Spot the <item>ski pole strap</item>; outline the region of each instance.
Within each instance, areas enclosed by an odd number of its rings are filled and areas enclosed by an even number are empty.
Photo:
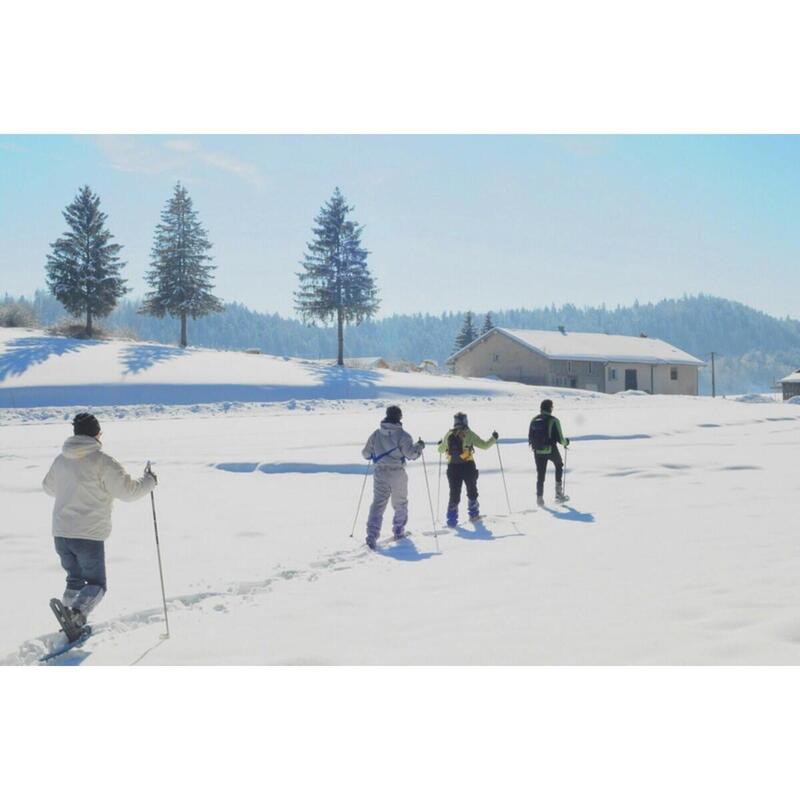
[[[399,446],[395,446],[389,450],[377,456],[373,456],[372,459],[373,463],[376,463],[386,456],[390,454],[399,448]]]

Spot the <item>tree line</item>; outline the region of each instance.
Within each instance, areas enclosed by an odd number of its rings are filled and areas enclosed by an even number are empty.
[[[368,251],[360,244],[363,227],[348,217],[352,211],[338,187],[316,217],[298,276],[299,287],[295,294],[295,309],[307,324],[335,322],[337,333],[337,362],[344,364],[344,328],[347,323],[359,324],[375,315],[379,307],[378,291],[367,264]],[[62,213],[69,229],[52,244],[46,263],[46,283],[53,296],[72,315],[85,318],[84,336],[92,338],[96,319],[109,317],[130,290],[122,272],[127,263],[120,258],[121,247],[107,226],[107,216],[100,208],[100,198],[85,185]],[[179,346],[188,345],[188,319],[196,320],[225,310],[222,300],[214,295],[212,244],[186,189],[178,182],[162,213],[154,234],[149,272],[144,277],[150,289],[135,312],[160,319],[168,317],[180,319]]]
[[[641,332],[667,341],[708,362],[711,350],[717,351],[717,389],[719,393],[763,392],[769,390],[777,379],[800,367],[800,322],[789,318],[779,319],[738,303],[721,298],[703,295],[610,309],[605,307],[578,308],[570,306],[490,311],[489,323],[503,327],[555,330],[561,324],[569,330],[637,335]],[[306,325],[298,319],[254,311],[239,303],[227,303],[223,311],[197,320],[193,325],[193,341],[201,346],[223,349],[258,348],[267,353],[316,359],[337,357],[337,330],[331,327]],[[348,330],[348,349],[358,356],[381,356],[390,360],[418,363],[424,359],[433,359],[443,367],[465,322],[466,312],[448,312],[440,314],[394,315],[377,320],[368,320]],[[125,296],[107,318],[107,324],[121,333],[147,340],[174,343],[177,335],[172,321],[139,314],[140,303]],[[4,309],[17,309],[17,324],[34,326],[34,319],[47,326],[57,322],[64,311],[51,294],[40,290],[32,298],[0,300],[0,325]],[[701,392],[710,394],[710,369],[701,370]],[[477,333],[476,315],[472,313],[473,331]]]

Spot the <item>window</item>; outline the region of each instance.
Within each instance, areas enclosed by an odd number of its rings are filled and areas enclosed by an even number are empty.
[[[609,380],[614,381],[618,380],[617,379],[617,372],[616,368],[610,368],[609,371]]]
[[[676,367],[671,367],[670,370],[670,379],[673,380],[677,380],[678,378],[678,368]]]
[[[567,370],[568,374],[571,374],[572,372],[572,361],[568,361],[567,364]]]
[[[500,359],[500,358],[499,354],[495,353],[494,353],[492,357],[492,361],[494,362],[498,362]]]
[[[591,360],[588,364],[587,374],[592,374],[592,370],[593,368]]]

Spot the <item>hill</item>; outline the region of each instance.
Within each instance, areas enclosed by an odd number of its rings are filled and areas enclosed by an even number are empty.
[[[556,329],[560,324],[573,331],[603,331],[637,336],[641,333],[661,338],[707,361],[711,351],[717,352],[717,391],[724,394],[768,391],[779,378],[800,366],[800,320],[779,319],[743,304],[718,297],[701,295],[610,309],[604,306],[583,308],[571,306],[491,311],[496,325],[514,328]],[[275,355],[318,359],[333,357],[337,349],[333,329],[305,326],[301,322],[274,314],[256,312],[238,303],[229,303],[224,313],[190,322],[190,341],[197,346],[230,349],[254,347]],[[463,317],[462,311],[442,314],[395,315],[347,329],[346,339],[347,354],[357,356],[374,355],[417,362],[429,357],[443,364],[448,357]],[[171,344],[177,341],[178,326],[174,320],[145,317],[137,314],[138,302],[125,299],[104,324],[112,328],[127,331],[141,339]],[[27,302],[43,324],[51,324],[65,315],[59,303],[46,292],[39,292]],[[710,370],[701,371],[701,392],[710,394]]]

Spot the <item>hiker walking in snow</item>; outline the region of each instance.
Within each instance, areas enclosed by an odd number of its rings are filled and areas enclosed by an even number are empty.
[[[104,544],[111,531],[111,516],[113,500],[133,501],[145,496],[155,488],[157,481],[155,474],[148,471],[139,479],[133,479],[119,463],[101,450],[101,427],[95,416],[89,413],[79,413],[73,420],[73,435],[64,442],[61,454],[55,459],[42,484],[44,491],[55,499],[52,517],[52,531],[56,551],[66,572],[66,588],[62,598],[64,631],[71,641],[79,636],[89,614],[101,600],[107,590]]]
[[[449,499],[447,511],[447,525],[454,528],[457,524],[462,485],[465,484],[468,501],[468,514],[471,521],[480,518],[477,483],[479,472],[474,460],[474,448],[487,449],[496,443],[499,437],[497,431],[493,432],[491,438],[484,440],[479,437],[469,428],[467,414],[458,412],[454,417],[454,425],[440,441],[438,449],[441,454],[446,453],[448,461],[447,476],[449,487]]]
[[[545,398],[540,405],[540,414],[533,418],[530,424],[528,442],[534,453],[537,475],[536,489],[538,506],[544,506],[544,484],[548,461],[553,461],[555,468],[556,489],[555,496],[557,501],[562,503],[570,499],[563,492],[563,461],[557,445],[560,444],[567,448],[570,440],[564,437],[559,419],[552,415],[553,401]]]
[[[395,538],[400,540],[405,534],[405,527],[408,517],[408,477],[404,466],[406,459],[415,460],[420,456],[426,444],[420,439],[415,443],[402,426],[402,411],[398,405],[386,408],[386,414],[378,429],[371,434],[362,452],[363,457],[372,461],[375,466],[373,479],[374,497],[367,520],[366,543],[373,550],[380,534],[385,509],[390,499],[394,510],[392,529]]]

